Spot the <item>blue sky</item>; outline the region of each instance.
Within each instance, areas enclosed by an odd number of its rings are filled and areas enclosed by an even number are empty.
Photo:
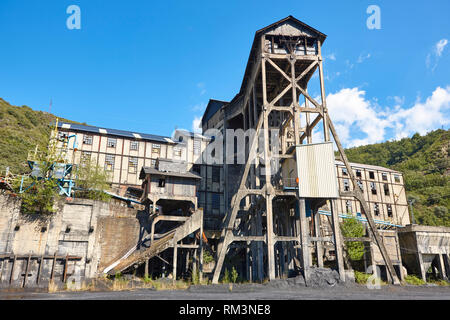
[[[448,129],[450,122],[450,34],[450,1],[324,1],[239,1],[156,1],[53,0],[45,1],[1,0],[0,5],[0,97],[15,105],[27,105],[36,110],[48,111],[51,98],[53,102],[52,113],[65,118],[99,126],[171,136],[174,127],[192,129],[193,121],[201,116],[209,99],[230,100],[239,90],[255,31],[289,15],[293,16],[328,35],[324,47],[327,102],[333,119],[346,146],[366,144],[412,135],[416,131],[422,133],[442,127]],[[66,8],[77,4],[81,10],[81,30],[68,30]],[[368,30],[366,21],[370,15],[365,10],[374,3],[381,9],[381,30]],[[312,85],[309,92],[316,97],[320,92]]]

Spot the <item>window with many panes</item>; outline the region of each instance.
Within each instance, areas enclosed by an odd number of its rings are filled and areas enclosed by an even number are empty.
[[[380,212],[379,211],[379,207],[378,203],[375,203],[374,206],[374,212],[375,216],[379,216]]]
[[[130,150],[137,151],[139,150],[139,142],[137,141],[131,141],[130,144]]]
[[[178,147],[174,147],[173,151],[174,155],[174,156],[179,157],[182,155],[182,149]]]
[[[392,206],[391,204],[387,204],[387,209],[388,217],[393,217]]]
[[[370,186],[372,194],[376,195],[377,193],[376,186],[375,182],[370,182]]]
[[[117,143],[117,139],[113,138],[107,138],[107,147],[110,148],[116,148]]]
[[[91,152],[83,151],[81,153],[81,163],[84,164],[88,163],[91,159]]]
[[[159,144],[152,144],[152,153],[155,154],[160,155],[161,149],[161,145]]]
[[[365,190],[363,188],[363,184],[361,180],[357,180],[357,183],[361,191]]]
[[[352,213],[352,207],[351,202],[350,200],[346,200],[346,212],[348,213]]]
[[[384,184],[384,193],[387,197],[388,196],[390,195],[389,186],[388,184]]]
[[[138,163],[138,158],[132,157],[129,158],[128,171],[130,173],[137,173]]]
[[[193,145],[194,156],[195,155],[199,155],[201,151],[201,141],[199,140],[194,140]]]
[[[83,144],[90,145],[92,145],[93,137],[92,135],[84,135],[83,138]]]
[[[344,191],[350,191],[350,188],[349,179],[344,179],[343,181],[344,187]]]
[[[115,156],[113,155],[107,154],[105,157],[105,170],[110,171],[114,170]]]

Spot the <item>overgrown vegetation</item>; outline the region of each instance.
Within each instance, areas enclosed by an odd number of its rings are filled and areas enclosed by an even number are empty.
[[[404,281],[409,284],[414,285],[422,285],[427,284],[422,279],[414,275],[409,275],[405,277]]]
[[[450,188],[449,184],[450,168],[450,130],[438,129],[423,136],[416,134],[409,138],[404,138],[398,141],[393,141],[347,149],[346,153],[350,161],[360,163],[382,166],[403,172],[408,200],[412,200],[416,223],[433,226],[437,225],[450,226]]]
[[[35,111],[27,106],[18,107],[12,105],[0,98],[0,170],[4,170],[6,167],[10,167],[11,172],[18,174],[23,174],[30,171],[26,162],[28,151],[34,149],[36,145],[43,149],[47,144],[51,129],[50,123],[54,122],[56,117],[50,113],[39,111]],[[63,119],[59,119],[63,121],[75,123],[73,121]]]
[[[237,271],[234,266],[233,268],[232,266],[231,272],[226,268],[224,272],[224,274],[222,278],[222,283],[226,284],[229,283],[237,283],[239,276]]]
[[[353,218],[345,219],[340,225],[343,237],[347,237],[358,238],[363,237],[365,233],[365,228],[363,224],[356,219],[356,217],[351,217]],[[364,254],[364,243],[360,242],[355,242],[345,241],[345,247],[348,256],[352,263],[353,262],[358,261],[362,259]]]
[[[89,161],[84,161],[82,165],[77,166],[76,173],[76,183],[77,189],[81,188],[82,190],[77,191],[76,196],[89,199],[106,201],[110,199],[110,196],[103,191],[109,190],[110,187],[108,182],[109,178],[109,173],[95,163],[94,161],[88,160]]]

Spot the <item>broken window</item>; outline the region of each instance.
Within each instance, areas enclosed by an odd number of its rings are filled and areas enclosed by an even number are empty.
[[[352,213],[352,207],[351,202],[350,200],[346,200],[346,212],[348,213]]]
[[[379,207],[378,203],[375,203],[374,206],[374,212],[375,216],[379,216]]]
[[[342,170],[342,174],[346,176],[348,175],[348,172],[346,168],[343,168]]]
[[[138,163],[138,158],[129,158],[128,171],[130,173],[137,173]]]
[[[158,154],[159,156],[161,149],[161,145],[159,144],[152,144],[152,153]]]
[[[91,158],[91,152],[83,151],[81,153],[81,164],[86,164],[86,163],[90,162]]]
[[[396,183],[400,183],[400,176],[398,175],[394,175],[394,178]]]
[[[113,155],[107,154],[105,158],[105,170],[110,171],[114,170],[115,156]]]
[[[93,137],[92,135],[84,135],[83,138],[83,144],[90,145],[92,145]]]
[[[350,191],[349,179],[345,179],[343,180],[344,186],[344,191]]]
[[[166,180],[164,178],[161,178],[160,180],[159,178],[158,187],[164,188],[165,186]]]
[[[117,139],[113,138],[107,138],[107,147],[110,148],[116,148],[117,143]]]
[[[359,187],[361,190],[362,191],[364,191],[363,186],[363,184],[361,180],[357,180],[357,183]]]
[[[387,209],[388,217],[393,217],[392,206],[391,204],[387,204]]]
[[[212,182],[220,182],[220,167],[213,166],[212,169]]]
[[[384,193],[387,197],[388,196],[390,195],[389,186],[388,184],[384,184]]]
[[[375,175],[373,171],[369,171],[369,178],[371,179],[375,179]]]
[[[130,144],[130,150],[138,151],[139,149],[139,142],[137,141],[131,141]]]
[[[376,195],[377,193],[376,186],[374,182],[370,182],[370,185],[372,194]]]
[[[387,181],[388,180],[387,175],[387,173],[382,173],[382,179],[383,181]]]
[[[361,177],[362,175],[361,174],[361,170],[357,169],[356,172],[356,177]]]

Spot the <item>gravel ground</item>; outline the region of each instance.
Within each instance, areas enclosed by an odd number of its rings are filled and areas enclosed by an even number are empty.
[[[193,286],[186,290],[177,290],[159,291],[148,289],[137,289],[132,291],[100,292],[69,292],[53,293],[15,292],[0,292],[0,300],[33,300],[37,299],[46,300],[267,300],[352,300],[450,300],[450,287],[430,286],[395,286],[389,285],[383,286],[379,289],[369,289],[364,286],[357,285],[347,286],[337,285],[332,287],[318,288],[295,286],[284,283],[273,283],[269,285],[248,284],[242,285],[234,285],[231,292],[228,285]]]

